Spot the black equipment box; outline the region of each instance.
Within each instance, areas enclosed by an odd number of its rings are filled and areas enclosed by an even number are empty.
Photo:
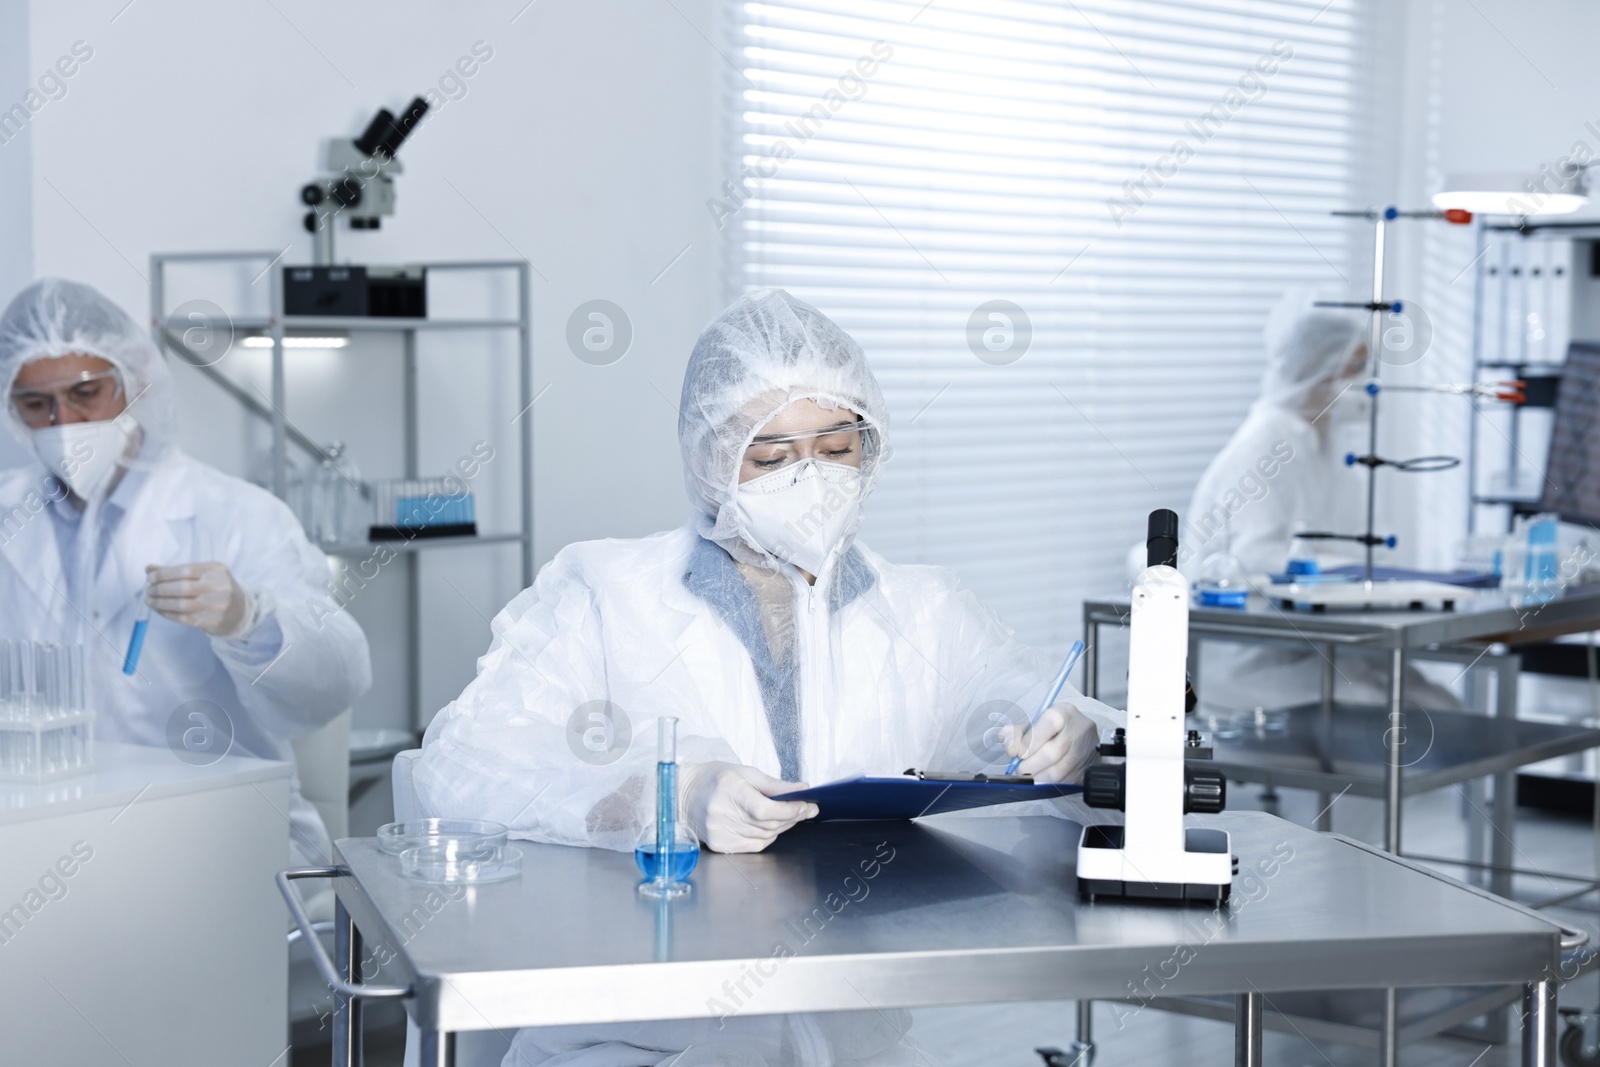
[[[291,266],[283,268],[284,312],[290,316],[426,318],[426,267]]]

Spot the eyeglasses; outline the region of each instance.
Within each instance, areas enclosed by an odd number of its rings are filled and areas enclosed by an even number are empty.
[[[79,375],[11,391],[10,404],[23,423],[34,430],[58,424],[63,406],[85,421],[102,421],[118,415],[117,402],[123,392],[120,374],[114,369],[100,371],[86,371]]]

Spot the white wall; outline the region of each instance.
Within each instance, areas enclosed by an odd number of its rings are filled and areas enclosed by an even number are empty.
[[[1600,139],[1584,128],[1585,121],[1600,125],[1600,76],[1591,45],[1600,33],[1600,7],[1583,0],[1408,0],[1404,52],[1404,90],[1397,103],[1403,116],[1396,188],[1402,206],[1423,206],[1449,173],[1533,169],[1566,156],[1578,139],[1600,154]],[[1474,240],[1468,228],[1429,223],[1402,225],[1395,251],[1393,292],[1416,300],[1428,311],[1436,329],[1433,349],[1421,362],[1396,376],[1430,381],[1464,381],[1470,374]],[[1400,519],[1406,555],[1433,566],[1450,563],[1455,539],[1465,528],[1465,471],[1441,475],[1394,476],[1390,479],[1392,511]],[[1468,417],[1465,402],[1455,398],[1390,396],[1385,401],[1394,453],[1401,455],[1443,453],[1466,455]],[[1583,215],[1600,214],[1592,205]]]
[[[0,293],[4,299],[31,280],[33,227],[31,189],[32,133],[26,124],[18,131],[8,123],[0,126],[0,233]],[[34,76],[28,47],[28,0],[0,0],[0,111],[7,111],[16,103],[24,101]],[[22,454],[7,434],[0,434],[0,468],[19,463]]]
[[[138,316],[148,315],[151,252],[285,248],[285,263],[310,261],[297,190],[317,173],[322,139],[357,135],[379,105],[396,109],[432,87],[480,39],[494,54],[402,149],[398,212],[378,234],[340,232],[339,258],[371,263],[526,256],[533,264],[535,390],[546,390],[534,410],[537,563],[574,539],[641,534],[681,523],[687,512],[675,446],[675,408],[683,364],[698,330],[716,309],[714,229],[703,203],[715,188],[715,98],[720,82],[713,0],[650,4],[603,0],[582,4],[362,2],[222,5],[200,1],[45,3],[31,4],[27,70],[42,69],[80,40],[94,50],[61,99],[49,102],[31,123],[32,259],[9,246],[0,264],[1,300],[31,273],[62,275],[97,285]],[[480,489],[480,509],[504,527],[515,523],[514,349],[509,338],[464,337],[425,341],[423,469],[442,472],[480,437],[500,449]],[[396,342],[369,339],[332,360],[315,356],[292,371],[288,417],[317,440],[348,439],[365,473],[399,474]],[[521,585],[514,548],[434,554],[424,560],[424,607],[429,619],[423,702],[434,710],[460,691],[489,640],[488,620]],[[211,383],[178,366],[186,448],[234,473],[250,474],[267,439]],[[403,725],[407,716],[396,573],[359,594],[352,608],[372,639],[379,684],[358,710],[358,725]],[[610,298],[631,316],[636,340],[623,360],[605,368],[579,362],[565,345],[566,318],[580,302]],[[4,41],[27,13],[13,0],[0,10],[0,87],[16,95]],[[0,146],[0,188],[9,220],[30,218],[8,191],[16,145]],[[219,366],[265,389],[264,363],[236,351]],[[193,277],[175,297],[240,289],[263,300],[266,282],[209,288]]]

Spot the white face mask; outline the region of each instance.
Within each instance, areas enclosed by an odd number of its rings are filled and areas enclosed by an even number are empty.
[[[861,471],[856,467],[807,459],[739,485],[736,499],[745,532],[755,545],[816,576],[855,519],[861,505]]]
[[[49,471],[60,478],[81,499],[87,500],[103,488],[126,451],[131,439],[132,419],[124,415],[116,419],[51,426],[32,431],[32,441],[37,456]]]

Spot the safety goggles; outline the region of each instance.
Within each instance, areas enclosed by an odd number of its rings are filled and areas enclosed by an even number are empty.
[[[778,433],[757,435],[750,440],[751,446],[787,443],[795,441],[847,433],[858,433],[870,428],[868,423],[857,420],[840,421],[828,426]]]
[[[755,435],[745,450],[742,465],[747,478],[757,471],[772,471],[808,459],[854,466],[859,466],[878,452],[876,426],[865,420],[848,420],[820,427]]]
[[[85,371],[78,375],[21,388],[12,388],[9,403],[19,419],[30,428],[39,429],[58,424],[63,409],[69,410],[85,421],[101,421],[116,417],[119,398],[123,395],[122,379],[117,370]]]

